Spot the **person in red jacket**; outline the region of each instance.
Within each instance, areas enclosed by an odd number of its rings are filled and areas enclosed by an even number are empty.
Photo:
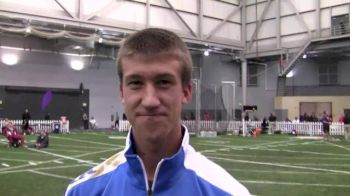
[[[8,142],[9,146],[13,146],[18,147],[17,145],[24,145],[24,137],[20,134],[19,134],[17,130],[14,126],[12,121],[9,121],[6,126],[5,128],[4,126],[3,132],[4,136],[8,139]]]

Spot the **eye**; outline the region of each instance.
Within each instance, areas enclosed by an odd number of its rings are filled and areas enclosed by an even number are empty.
[[[164,79],[160,80],[157,82],[157,84],[158,86],[164,88],[168,87],[173,83],[169,80]]]
[[[127,86],[133,89],[136,89],[142,86],[142,82],[138,80],[135,80],[127,82]]]

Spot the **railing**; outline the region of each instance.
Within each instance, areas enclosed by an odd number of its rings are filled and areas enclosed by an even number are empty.
[[[35,132],[33,133],[38,133],[42,130],[44,130],[50,133],[51,132],[52,132],[56,129],[58,129],[60,133],[69,133],[69,122],[68,120],[64,122],[60,120],[29,120],[29,127]],[[14,126],[17,130],[21,132],[22,130],[22,120],[11,120]],[[1,129],[4,125],[5,124],[5,120],[0,120],[0,127]]]
[[[312,135],[316,136],[319,135],[323,135],[323,127],[322,123],[318,122],[301,122],[297,123],[291,122],[280,121],[273,123],[270,122],[270,127],[272,132],[279,131],[282,133],[287,134],[291,133],[294,129],[298,135]],[[200,121],[200,131],[214,131],[218,133],[223,132],[227,132],[235,134],[238,134],[240,130],[242,130],[243,125],[242,121]],[[342,123],[334,122],[330,124],[330,135],[344,135],[344,124]],[[196,133],[197,129],[195,120],[185,120],[181,122],[188,128],[189,132]],[[119,124],[119,132],[128,132],[131,126],[129,122],[125,120],[121,120]],[[257,128],[261,128],[262,121],[249,121],[245,123],[248,130]]]

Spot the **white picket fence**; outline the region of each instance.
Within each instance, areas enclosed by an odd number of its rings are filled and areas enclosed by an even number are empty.
[[[271,126],[272,132],[279,131],[285,134],[290,134],[294,129],[298,135],[323,135],[323,127],[322,123],[318,122],[301,122],[297,123],[281,121],[277,121],[274,126]],[[199,122],[199,131],[214,131],[219,133],[222,132],[230,132],[238,135],[239,130],[242,130],[243,125],[242,121],[203,121],[205,120]],[[342,123],[334,122],[330,124],[330,135],[344,135],[344,124]],[[188,128],[189,132],[195,133],[197,130],[196,120],[185,120],[181,122]],[[119,132],[128,132],[131,126],[130,123],[126,120],[121,120],[119,124]],[[249,121],[245,123],[247,130],[258,128],[261,128],[262,121]]]
[[[59,125],[60,129],[60,133],[69,133],[69,121],[62,122],[61,120],[29,120],[29,126],[33,129],[35,133],[39,133],[41,130],[45,130],[50,133],[51,132],[54,130],[55,126],[55,125]],[[12,121],[15,128],[19,131],[23,130],[22,129],[22,120],[10,120]],[[0,128],[2,128],[4,126],[5,122],[5,120],[0,120]]]
[[[291,133],[292,130],[296,130],[297,134],[306,135],[323,135],[323,126],[321,122],[301,122],[297,123],[289,122],[276,122],[276,130],[280,130],[283,133]],[[329,130],[330,135],[344,135],[344,123],[334,122],[330,124],[330,132]]]

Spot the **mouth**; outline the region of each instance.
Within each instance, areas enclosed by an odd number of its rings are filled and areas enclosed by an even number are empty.
[[[136,116],[143,117],[155,117],[166,116],[166,114],[162,113],[138,113],[140,114],[136,114]]]

